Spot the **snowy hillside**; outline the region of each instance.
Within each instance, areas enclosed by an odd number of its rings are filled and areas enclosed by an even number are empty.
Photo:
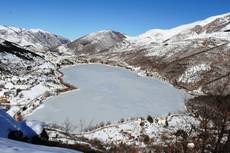
[[[44,31],[39,29],[32,29],[28,30],[21,28],[12,27],[8,26],[0,26],[0,38],[4,39],[8,41],[13,42],[23,47],[30,49],[34,49],[39,51],[51,49],[51,48],[56,47],[63,44],[70,42],[69,40],[61,36],[56,35],[49,32]]]
[[[6,100],[0,103],[8,108],[10,114],[13,115],[18,111],[23,110],[29,113],[35,108],[40,105],[40,104],[44,98],[49,96],[54,95],[59,91],[66,88],[61,82],[60,78],[62,74],[58,70],[58,69],[54,64],[49,61],[47,61],[44,57],[37,54],[28,50],[23,49],[12,43],[3,40],[0,44],[0,87],[1,85],[0,92],[0,97],[4,97]]]
[[[144,144],[144,137],[148,135],[149,139],[154,139],[154,140],[156,144],[162,142],[161,137],[162,133],[169,133],[167,134],[173,133],[180,129],[187,131],[191,130],[191,125],[197,125],[199,122],[192,117],[186,115],[180,114],[178,115],[170,115],[165,118],[153,118],[153,123],[148,121],[147,119],[139,119],[141,118],[131,121],[124,121],[123,123],[107,126],[88,132],[84,133],[83,136],[89,139],[97,139],[105,143],[110,143],[108,144],[116,143],[114,144],[125,143],[130,145],[132,144],[136,144],[146,148],[146,144]],[[167,126],[165,125],[168,124]]]

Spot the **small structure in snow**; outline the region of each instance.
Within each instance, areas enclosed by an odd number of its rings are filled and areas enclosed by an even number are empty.
[[[158,119],[157,123],[161,125],[165,125],[167,121],[166,122],[166,118],[158,118]]]
[[[187,146],[189,149],[193,149],[195,146],[195,144],[193,143],[188,143]]]

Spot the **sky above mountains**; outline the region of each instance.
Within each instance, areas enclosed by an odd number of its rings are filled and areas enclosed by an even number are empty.
[[[154,28],[165,29],[188,23],[195,21],[204,19],[208,17],[225,13],[230,12],[230,0],[19,0],[2,0],[0,3],[0,24],[3,25],[13,26],[27,28],[38,28],[67,37],[67,38],[74,39],[83,35],[100,30],[109,29],[122,32],[128,35],[134,36]]]

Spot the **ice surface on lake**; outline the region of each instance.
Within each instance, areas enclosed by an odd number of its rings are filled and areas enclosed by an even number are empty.
[[[97,64],[88,64],[84,65],[73,66],[62,69],[65,81],[74,85],[79,88],[79,90],[68,92],[55,97],[49,98],[45,103],[43,108],[36,110],[31,116],[27,117],[30,118],[52,123],[54,122],[63,123],[67,118],[74,124],[79,125],[81,120],[86,127],[89,124],[95,124],[101,121],[116,121],[122,118],[151,115],[164,115],[170,112],[174,112],[183,109],[185,93],[166,83],[164,83],[158,80],[139,76],[134,72],[129,71],[125,69]]]

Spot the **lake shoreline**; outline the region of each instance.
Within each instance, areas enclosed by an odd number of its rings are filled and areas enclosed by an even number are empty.
[[[136,72],[131,71],[124,68],[111,66],[109,65],[93,63],[93,64],[83,63],[85,64],[78,64],[62,67],[64,68],[59,70],[65,75],[62,77],[63,81],[78,87],[83,90],[72,90],[75,92],[64,92],[65,94],[58,95],[48,99],[49,101],[44,102],[45,106],[44,108],[47,114],[47,109],[51,111],[55,110],[60,111],[58,108],[69,107],[67,117],[69,113],[73,116],[77,116],[72,113],[75,111],[81,114],[77,115],[80,121],[83,116],[82,120],[84,120],[84,116],[90,115],[91,111],[98,112],[99,108],[96,107],[103,107],[104,112],[100,112],[100,114],[110,110],[111,114],[114,111],[114,117],[110,118],[106,115],[102,115],[103,119],[99,120],[100,118],[96,117],[96,123],[103,121],[116,121],[122,118],[127,118],[134,117],[145,116],[149,114],[154,114],[158,116],[163,113],[147,113],[143,114],[143,111],[152,112],[152,109],[148,108],[150,106],[156,109],[157,101],[155,96],[160,95],[158,89],[158,85],[162,86],[160,89],[172,90],[173,92],[168,95],[174,97],[173,93],[178,93],[182,90],[177,89],[170,85],[164,83],[159,79],[139,76]],[[173,107],[177,107],[177,104],[174,105],[173,100],[172,103],[166,104],[164,109],[165,115],[169,112],[173,112],[169,108]],[[75,96],[73,95],[79,96],[74,98],[77,103],[75,104],[69,99],[64,99],[69,96]],[[76,74],[74,76],[70,75],[64,73],[69,72]],[[162,103],[160,109],[164,104],[166,102],[170,102],[169,100],[163,101],[166,101]],[[69,79],[70,76],[72,76],[70,80],[66,80],[65,76]],[[184,102],[182,106],[177,108],[184,108]],[[115,113],[121,109],[121,111],[119,114]],[[72,107],[76,107],[77,109],[71,110]],[[157,86],[153,85],[149,86],[151,82]],[[36,114],[39,112],[35,111],[32,115]],[[66,101],[65,103],[61,103],[62,100]],[[110,100],[115,101],[117,102],[109,102]],[[53,110],[51,108],[51,104],[56,106],[52,106]],[[111,83],[109,79],[113,79]],[[78,108],[79,105],[83,108]],[[123,80],[126,82],[119,82]],[[100,99],[103,97],[107,99]],[[133,89],[130,92],[129,89]],[[85,96],[89,94],[91,96]],[[151,95],[152,98],[148,97]],[[171,111],[166,111],[169,109]],[[69,115],[70,119],[72,117]],[[182,100],[179,102],[182,103]],[[88,79],[88,77],[92,79]],[[85,113],[85,115],[81,115]],[[74,123],[78,123],[77,121]]]

